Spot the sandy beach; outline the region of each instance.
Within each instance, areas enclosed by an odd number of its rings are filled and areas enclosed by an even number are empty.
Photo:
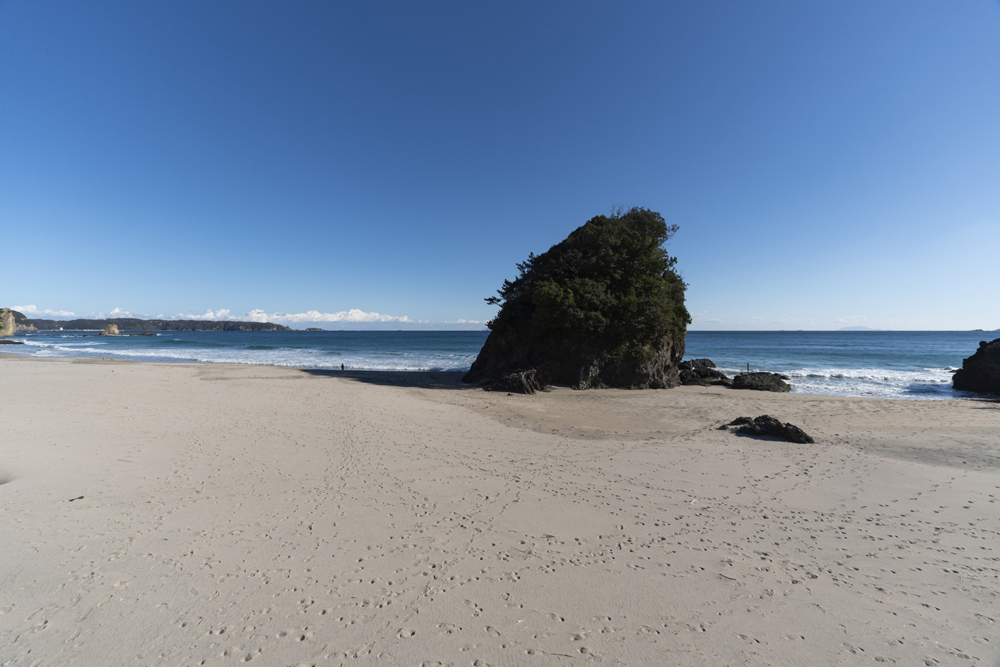
[[[696,387],[654,391],[556,389],[536,396],[493,394],[458,384],[456,374],[323,373],[273,367],[25,359],[4,355],[0,471],[0,665],[33,665],[426,665],[992,665],[1000,654],[1000,410],[998,402],[886,400],[748,392]],[[735,417],[768,414],[800,426],[817,439],[813,446],[750,438],[717,429]]]

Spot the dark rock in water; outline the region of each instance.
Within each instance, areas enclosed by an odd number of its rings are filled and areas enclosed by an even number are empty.
[[[717,370],[715,365],[710,359],[696,359],[682,362],[678,365],[681,384],[707,386],[718,385],[731,386],[732,380],[722,372]]]
[[[693,360],[683,361],[678,365],[679,370],[696,371],[702,369],[715,369],[716,365],[709,359],[695,359]]]
[[[517,371],[506,374],[500,378],[487,383],[483,386],[483,390],[526,394],[530,395],[545,388],[545,385],[538,379],[536,369],[532,369],[524,371]]]
[[[753,372],[749,373],[740,373],[733,378],[732,385],[732,389],[743,389],[778,392],[789,392],[791,389],[790,385],[783,381],[783,376],[776,373],[760,372]]]
[[[981,341],[978,350],[970,357],[963,360],[962,368],[953,374],[953,388],[957,390],[971,391],[975,392],[1000,394],[1000,337],[990,342]]]
[[[692,385],[709,386],[711,385],[711,379],[701,377],[697,372],[690,370],[680,370],[679,375],[680,381],[682,385],[688,386]]]
[[[795,443],[805,444],[814,442],[813,438],[808,435],[800,428],[792,424],[783,422],[767,415],[763,415],[756,418],[741,417],[719,428],[724,429],[731,428],[736,432],[747,435],[756,436],[768,436],[780,438]]]
[[[16,341],[4,339],[0,339],[0,345],[24,345],[23,341]]]
[[[514,281],[505,281],[501,290],[486,302],[501,307],[495,319],[488,323],[491,333],[463,381],[508,383],[508,374],[535,368],[537,384],[555,384],[580,389],[609,387],[639,389],[679,386],[678,365],[683,356],[686,327],[691,320],[684,304],[684,283],[673,267],[676,261],[662,247],[677,228],[667,225],[660,214],[645,209],[636,208],[593,218],[540,256],[532,255],[518,266],[520,274]]]

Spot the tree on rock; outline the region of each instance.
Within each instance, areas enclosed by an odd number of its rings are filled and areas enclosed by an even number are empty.
[[[593,218],[541,255],[530,254],[526,261],[517,265],[520,275],[513,281],[505,280],[497,296],[486,299],[489,304],[501,306],[497,316],[487,324],[492,332],[464,380],[468,382],[496,381],[509,373],[533,369],[545,384],[562,384],[582,389],[595,387],[664,388],[679,384],[677,366],[683,356],[686,327],[691,321],[684,304],[685,285],[675,270],[676,258],[670,257],[663,246],[679,227],[667,224],[659,213],[641,207]]]

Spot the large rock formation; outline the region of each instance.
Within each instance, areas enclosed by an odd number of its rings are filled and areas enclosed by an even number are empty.
[[[105,328],[98,336],[119,336],[120,334],[118,327],[114,324],[108,324]]]
[[[993,393],[1000,394],[1000,337],[990,342],[981,341],[978,350],[970,357],[963,360],[962,368],[953,375],[953,389],[985,393]]]
[[[678,366],[684,352],[684,338],[690,318],[684,306],[684,284],[673,268],[676,260],[668,256],[663,246],[677,228],[667,225],[660,214],[640,208],[593,218],[551,249],[518,265],[519,278],[505,282],[498,296],[486,300],[502,308],[488,325],[492,332],[464,380],[519,387],[525,383],[510,374],[533,370],[530,383],[535,389],[552,383],[580,389],[606,387],[635,388],[665,388],[679,385]]]
[[[10,308],[2,308],[0,311],[0,336],[10,336],[14,335],[16,328],[14,313]]]

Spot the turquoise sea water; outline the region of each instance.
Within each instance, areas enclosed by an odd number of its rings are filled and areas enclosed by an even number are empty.
[[[794,392],[805,393],[925,399],[960,398],[967,395],[951,390],[951,372],[976,350],[979,341],[998,337],[999,333],[981,332],[713,332],[693,331],[688,333],[685,358],[710,358],[723,370],[733,374],[747,368],[780,372],[790,377]],[[32,333],[15,338],[26,343],[22,346],[4,346],[0,352],[41,357],[110,357],[140,361],[263,364],[305,368],[367,370],[468,370],[486,338],[487,331],[435,332],[431,331],[229,332],[158,332],[156,336],[96,337],[93,332],[59,332]]]

